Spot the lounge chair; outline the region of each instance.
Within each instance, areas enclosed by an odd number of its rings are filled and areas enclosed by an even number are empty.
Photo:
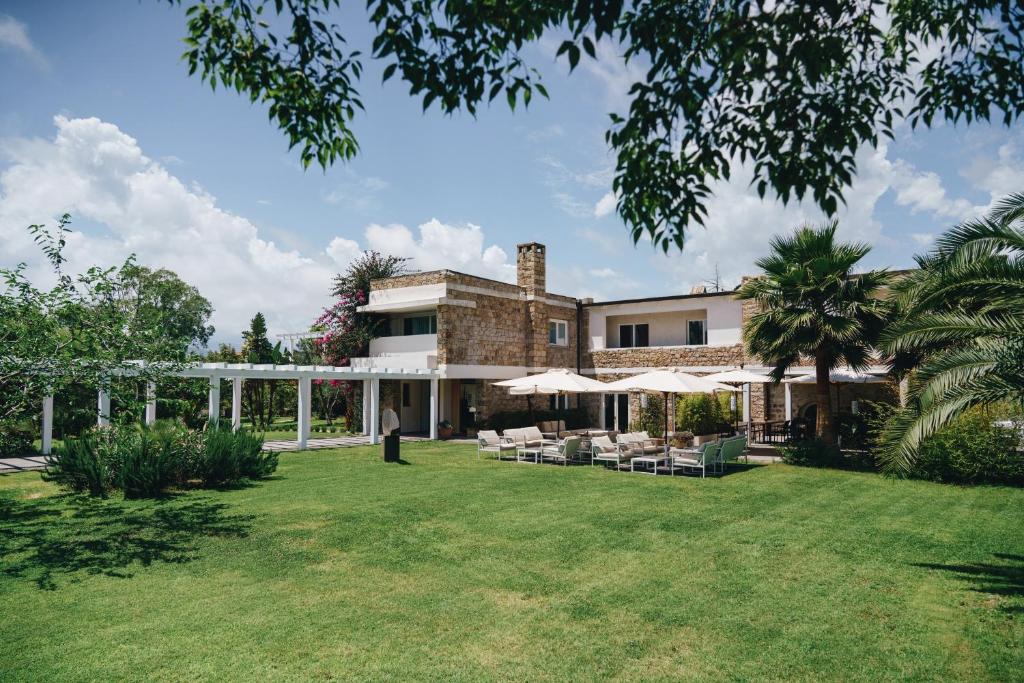
[[[722,443],[721,452],[719,456],[719,460],[723,473],[729,462],[735,461],[746,451],[747,443],[747,438],[744,436],[737,436],[724,440]]]
[[[576,460],[581,440],[580,436],[572,436],[565,439],[562,443],[555,446],[547,446],[542,449],[541,456],[544,461],[559,462],[566,466],[572,461]]]
[[[700,470],[703,479],[709,469],[714,473],[718,462],[721,449],[721,445],[717,442],[710,442],[702,444],[697,453],[692,456],[686,455],[678,455],[673,457],[672,464],[673,469],[677,468],[685,470]]]
[[[522,461],[532,460],[534,462],[539,462],[541,450],[546,446],[557,445],[557,441],[545,439],[537,427],[525,427],[521,428],[507,429],[503,432],[503,436],[511,438],[517,449],[517,460]]]
[[[629,463],[632,458],[647,454],[645,450],[645,441],[640,434],[632,433],[618,435],[613,452],[602,449],[601,453],[595,453],[592,457],[592,465],[594,460],[615,464],[616,468],[623,464]],[[658,452],[656,448],[651,452]]]
[[[591,454],[591,465],[593,466],[598,460],[608,462],[615,462],[617,466],[619,463],[619,447],[607,436],[594,436],[591,440],[590,452]]]
[[[491,454],[493,453],[498,460],[502,460],[505,454],[511,455],[514,458],[517,454],[517,449],[515,443],[509,438],[498,435],[496,431],[486,430],[482,430],[478,432],[478,459],[485,453]]]

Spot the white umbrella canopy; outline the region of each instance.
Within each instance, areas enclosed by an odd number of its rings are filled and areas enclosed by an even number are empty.
[[[869,374],[848,369],[838,369],[830,372],[830,382],[835,383],[883,383],[888,381],[888,377]],[[814,373],[783,380],[783,383],[792,384],[812,384],[816,382],[816,378]]]
[[[511,395],[528,395],[526,396],[541,394],[547,395],[559,393],[557,391],[534,386],[526,386],[522,387],[513,387],[508,390]]]
[[[582,376],[565,369],[554,369],[545,372],[497,382],[493,385],[511,388],[513,393],[593,393],[606,391],[606,384],[593,379]],[[526,390],[521,392],[517,390]]]
[[[715,391],[735,392],[740,390],[734,387],[691,374],[667,370],[656,370],[604,384],[604,391],[613,392],[626,392],[653,391],[667,393],[711,393]]]
[[[741,368],[723,372],[715,373],[703,376],[704,379],[716,382],[725,383],[747,384],[748,383],[769,383],[774,381],[769,375],[765,374],[757,373]]]

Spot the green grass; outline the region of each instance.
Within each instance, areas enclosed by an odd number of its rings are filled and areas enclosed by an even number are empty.
[[[469,446],[420,442],[403,446],[406,465],[384,465],[376,448],[284,454],[276,479],[225,492],[196,491],[161,501],[93,501],[62,495],[30,473],[0,477],[0,632],[4,680],[410,680],[741,680],[1020,679],[1024,664],[1024,490],[965,488],[889,480],[873,475],[771,466],[742,469],[721,479],[659,478],[590,469],[478,461]]]
[[[274,429],[272,424],[270,429],[262,433],[265,440],[297,440],[297,429]],[[328,432],[311,432],[310,438],[329,438],[350,435],[344,430],[345,418],[336,418],[331,424],[337,431],[332,433]],[[277,417],[273,422],[279,425],[292,424],[296,421],[294,417]],[[311,427],[328,426],[328,421],[314,417],[311,421]],[[242,426],[248,429],[252,429],[251,422],[243,419]]]

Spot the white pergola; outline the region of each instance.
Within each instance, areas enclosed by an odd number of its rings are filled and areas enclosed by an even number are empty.
[[[312,380],[363,381],[363,434],[369,435],[371,444],[379,444],[380,402],[380,380],[424,380],[430,382],[430,439],[438,439],[438,371],[433,369],[388,368],[365,368],[320,366],[212,363],[197,363],[166,373],[170,376],[200,378],[207,378],[209,387],[208,410],[210,422],[216,424],[220,416],[220,381],[228,380],[232,381],[232,429],[238,429],[241,423],[242,383],[248,379],[273,379],[294,380],[298,382],[298,431],[297,442],[299,449],[306,449],[310,434],[312,393]],[[52,451],[53,394],[43,398],[42,435],[42,452],[47,455]],[[109,425],[111,412],[110,393],[100,389],[97,401],[97,425]],[[156,421],[156,386],[149,382],[146,393],[145,423],[150,425]],[[119,371],[118,376],[130,376],[131,372]]]

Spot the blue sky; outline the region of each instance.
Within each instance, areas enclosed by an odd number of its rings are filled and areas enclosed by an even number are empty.
[[[602,44],[597,63],[585,58],[574,75],[554,59],[554,39],[529,49],[528,56],[544,74],[552,100],[535,99],[528,111],[509,112],[503,104],[483,109],[477,117],[424,112],[398,80],[380,85],[381,64],[369,60],[360,88],[367,111],[354,124],[363,151],[355,161],[328,170],[302,170],[263,108],[227,91],[212,92],[181,63],[184,10],[156,0],[120,0],[98,3],[40,1],[0,3],[0,239],[0,266],[26,261],[42,279],[43,269],[23,227],[70,211],[77,230],[69,252],[75,267],[118,262],[133,251],[144,264],[173,268],[214,302],[218,340],[234,341],[255,310],[264,310],[274,332],[303,329],[326,303],[330,277],[364,247],[409,256],[418,268],[450,267],[501,279],[513,278],[515,243],[536,240],[548,245],[549,290],[604,299],[684,293],[719,269],[725,285],[734,285],[764,251],[772,235],[821,218],[813,207],[758,200],[742,172],[717,188],[707,229],[696,228],[684,253],[663,254],[644,242],[634,247],[611,205],[612,160],[602,140],[609,112],[627,107],[626,91],[638,72],[617,59],[614,45]],[[900,130],[895,142],[860,154],[861,170],[841,218],[843,236],[875,245],[867,265],[903,267],[941,230],[984,209],[999,195],[1024,188],[1024,133],[1020,127],[943,127],[928,132]],[[359,2],[338,17],[353,46],[366,50],[370,34]]]

